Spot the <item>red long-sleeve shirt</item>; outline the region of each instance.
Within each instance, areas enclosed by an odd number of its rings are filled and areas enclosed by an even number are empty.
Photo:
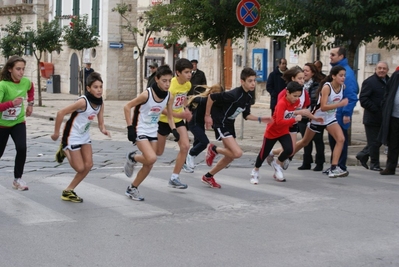
[[[273,122],[267,125],[265,132],[264,137],[270,139],[274,139],[282,136],[289,133],[289,128],[296,122],[294,116],[293,112],[299,107],[300,103],[299,99],[294,103],[289,102],[286,97],[279,99],[275,108],[275,111],[273,115]]]

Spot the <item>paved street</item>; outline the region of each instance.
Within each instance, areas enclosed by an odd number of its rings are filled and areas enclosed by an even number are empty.
[[[214,178],[222,185],[222,189],[212,189],[201,183],[200,178],[209,168],[204,165],[202,154],[197,160],[198,165],[193,174],[181,173],[181,179],[189,185],[187,190],[172,189],[167,186],[176,153],[176,143],[169,142],[164,155],[160,157],[151,174],[140,187],[140,191],[146,198],[144,202],[133,201],[124,196],[124,191],[131,180],[124,175],[122,169],[126,152],[132,150],[123,131],[112,130],[112,140],[100,133],[96,127],[91,128],[95,166],[86,179],[75,190],[84,200],[83,204],[65,202],[60,199],[61,191],[70,181],[74,173],[67,162],[60,164],[53,161],[58,142],[54,142],[49,138],[54,122],[44,117],[32,117],[27,120],[29,149],[24,178],[28,183],[30,190],[25,192],[14,191],[11,187],[13,172],[14,148],[11,140],[0,163],[0,225],[0,266],[205,266],[399,266],[398,199],[399,176],[383,176],[358,166],[351,166],[349,178],[331,179],[318,172],[296,170],[302,161],[295,159],[285,174],[286,184],[273,181],[271,167],[266,164],[262,167],[260,184],[256,186],[249,183],[249,175],[257,153],[249,151]]]

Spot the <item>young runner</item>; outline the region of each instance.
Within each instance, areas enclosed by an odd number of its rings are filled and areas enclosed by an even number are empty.
[[[343,170],[337,165],[341,154],[345,139],[344,135],[341,128],[337,122],[336,113],[337,108],[345,106],[348,104],[348,99],[343,97],[344,84],[346,71],[344,67],[340,66],[334,66],[330,71],[330,73],[321,83],[318,94],[319,95],[318,102],[313,115],[324,118],[324,122],[320,122],[312,120],[309,124],[302,139],[296,143],[294,154],[309,143],[313,138],[316,133],[320,132],[325,128],[335,140],[336,144],[332,153],[332,160],[331,167],[328,174],[330,178],[344,177],[348,175],[348,172]]]
[[[163,65],[158,68],[155,75],[155,82],[136,98],[127,103],[124,107],[124,112],[127,125],[128,135],[129,141],[133,142],[142,153],[141,155],[134,151],[127,154],[124,170],[126,175],[129,177],[133,176],[134,167],[137,162],[142,163],[142,167],[138,172],[135,179],[127,188],[125,194],[133,200],[142,201],[145,199],[140,194],[138,188],[150,172],[157,159],[156,151],[157,147],[157,134],[159,117],[167,105],[168,112],[169,127],[175,130],[175,126],[172,115],[172,110],[173,100],[170,96],[168,91],[173,73],[169,66]],[[173,131],[177,140],[179,139],[177,131]],[[133,117],[130,109],[134,108]]]
[[[59,137],[60,129],[63,119],[67,114],[71,114],[70,118],[65,124],[62,137],[62,147],[71,166],[76,172],[76,174],[70,184],[62,191],[61,199],[65,201],[69,201],[77,203],[83,202],[83,199],[76,194],[74,190],[87,175],[93,166],[92,149],[89,131],[91,123],[97,115],[98,127],[102,133],[110,137],[110,133],[106,129],[104,123],[104,109],[102,96],[103,92],[103,82],[99,73],[93,72],[88,76],[87,80],[86,93],[82,96],[74,103],[58,111],[55,120],[54,132],[51,136],[52,140],[56,141]],[[57,154],[61,154],[58,150]]]
[[[185,121],[183,120],[190,121],[192,114],[186,107],[187,101],[187,94],[191,88],[190,80],[191,76],[192,64],[188,59],[183,58],[176,61],[175,67],[176,71],[176,77],[172,78],[169,90],[169,92],[173,101],[172,114],[176,128],[171,128],[171,127],[168,121],[168,111],[164,109],[158,123],[159,126],[158,131],[158,145],[156,154],[159,156],[163,154],[165,147],[167,136],[172,133],[179,136],[178,143],[179,147],[179,151],[175,161],[173,172],[169,180],[168,185],[173,188],[182,189],[186,189],[188,185],[181,182],[179,176],[187,155],[190,146],[188,134]]]
[[[28,78],[24,77],[26,62],[24,59],[18,56],[12,56],[7,61],[0,74],[0,159],[5,151],[5,149],[10,135],[15,145],[16,152],[14,170],[14,179],[12,187],[17,190],[24,191],[28,190],[28,186],[22,177],[26,161],[27,147],[27,141],[25,116],[29,116],[32,114],[34,102],[34,88],[33,84]],[[26,106],[23,100],[27,97],[28,104]]]
[[[264,140],[260,151],[257,157],[254,170],[252,170],[250,182],[253,184],[258,184],[259,174],[259,169],[277,141],[279,141],[282,146],[281,152],[279,154],[277,161],[272,158],[270,165],[274,168],[275,172],[273,177],[276,181],[285,182],[282,170],[283,162],[291,156],[293,152],[292,136],[290,130],[296,123],[302,119],[302,115],[298,114],[303,112],[297,109],[301,107],[301,97],[303,94],[303,90],[302,85],[295,81],[293,81],[288,83],[287,88],[282,92],[285,92],[285,97],[279,99],[273,115],[273,122],[267,125],[264,136]],[[317,121],[322,119],[314,117]]]
[[[195,159],[200,153],[206,149],[208,144],[209,144],[209,140],[205,132],[205,122],[204,120],[207,100],[209,94],[214,93],[218,93],[224,91],[222,87],[218,84],[217,84],[210,87],[205,85],[199,86],[206,89],[206,91],[198,95],[194,96],[190,98],[187,105],[189,109],[192,113],[192,118],[188,124],[189,129],[194,136],[193,146],[188,153],[186,159],[186,165],[191,169],[195,169]]]
[[[236,117],[242,113],[243,119],[268,123],[273,120],[269,117],[264,116],[260,117],[252,115],[250,108],[256,83],[256,72],[250,68],[244,68],[241,73],[240,78],[241,82],[241,86],[231,90],[219,93],[211,94],[208,97],[205,115],[205,120],[206,128],[213,127],[217,140],[221,139],[224,147],[218,147],[212,143],[208,145],[206,157],[206,162],[208,166],[212,166],[214,158],[218,154],[224,155],[213,168],[202,177],[202,182],[213,188],[221,188],[220,184],[215,181],[214,177],[219,171],[223,169],[236,158],[240,158],[243,153],[237,142],[234,125]]]

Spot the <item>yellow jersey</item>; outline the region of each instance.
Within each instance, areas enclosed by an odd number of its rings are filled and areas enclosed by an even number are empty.
[[[176,77],[173,77],[170,86],[169,91],[171,95],[174,99],[173,106],[172,105],[173,112],[180,113],[184,111],[184,106],[186,101],[187,95],[191,88],[191,84],[188,80],[187,82],[183,84],[179,84],[179,83]],[[163,122],[168,123],[168,120],[166,115],[162,114],[160,117],[160,121]],[[174,118],[174,122],[176,123],[182,121],[182,119],[180,118]]]

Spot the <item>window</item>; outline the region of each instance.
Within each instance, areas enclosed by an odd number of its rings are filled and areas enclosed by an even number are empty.
[[[61,17],[62,15],[62,0],[56,0],[56,5],[55,16],[57,17]]]
[[[79,16],[80,12],[80,0],[73,0],[73,7],[72,12],[74,16]]]
[[[94,27],[94,31],[95,35],[99,36],[99,21],[100,5],[99,0],[92,0],[92,27]]]

